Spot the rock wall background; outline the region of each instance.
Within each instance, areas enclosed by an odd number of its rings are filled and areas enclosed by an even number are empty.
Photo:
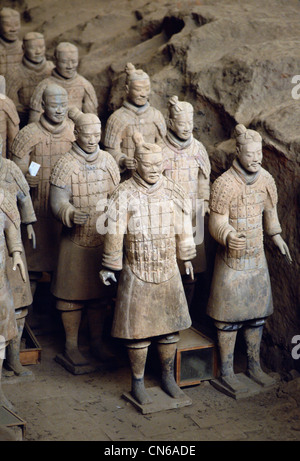
[[[195,125],[194,136],[204,143],[210,154],[213,180],[229,166],[234,154],[234,142],[230,139],[235,123],[242,123],[259,131],[264,139],[264,166],[275,178],[279,194],[278,210],[284,237],[290,248],[294,262],[290,267],[266,238],[266,249],[273,291],[275,312],[268,321],[264,334],[262,353],[266,365],[276,371],[294,368],[300,369],[300,361],[291,359],[292,337],[300,334],[300,290],[299,277],[300,255],[299,239],[300,167],[300,99],[294,99],[291,93],[300,98],[300,92],[292,81],[293,76],[300,74],[300,2],[296,0],[168,0],[153,1],[139,0],[63,0],[2,0],[2,4],[18,9],[22,15],[22,35],[31,29],[44,33],[48,49],[48,57],[52,58],[55,45],[61,41],[71,41],[78,46],[81,58],[80,72],[94,84],[100,104],[100,115],[103,125],[111,112],[120,106],[123,96],[124,66],[129,61],[148,72],[152,82],[151,103],[165,113],[168,98],[174,94],[192,103],[195,110]]]

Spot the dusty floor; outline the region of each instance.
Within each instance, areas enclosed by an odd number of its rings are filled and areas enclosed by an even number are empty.
[[[300,415],[299,378],[289,381],[281,381],[271,390],[246,399],[235,400],[219,392],[207,381],[195,386],[185,388],[185,392],[192,400],[192,405],[181,408],[143,415],[122,398],[122,392],[130,390],[130,375],[126,357],[121,355],[121,362],[114,368],[101,370],[85,375],[72,375],[54,360],[55,355],[60,352],[63,344],[63,335],[55,316],[43,313],[29,317],[35,335],[42,348],[40,364],[28,366],[34,372],[34,378],[6,380],[3,386],[6,396],[13,404],[16,412],[26,423],[25,441],[102,441],[106,442],[161,441],[175,442],[184,441],[296,441],[300,440]],[[148,387],[159,386],[158,376],[152,367],[148,367],[146,375],[146,383]],[[88,353],[83,334],[82,347],[84,352]]]

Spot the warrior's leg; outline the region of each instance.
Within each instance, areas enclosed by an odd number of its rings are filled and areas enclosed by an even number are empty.
[[[23,309],[19,309],[15,311],[16,315],[16,320],[18,332],[17,336],[10,341],[6,349],[6,360],[8,368],[12,370],[16,375],[21,376],[28,376],[33,374],[32,371],[23,367],[20,361],[20,348],[21,340],[24,328],[26,315],[27,313],[27,308]]]
[[[237,332],[240,327],[239,325],[235,324],[216,322],[218,338],[218,343],[220,358],[220,381],[227,387],[234,392],[239,392],[246,391],[245,387],[238,379],[234,372],[234,352],[236,340]]]
[[[9,342],[2,342],[0,336],[0,405],[2,405],[11,410],[13,410],[13,406],[8,400],[5,396],[3,392],[1,383],[2,373],[3,363],[5,356],[5,348],[7,347],[8,343]]]
[[[79,327],[80,327],[83,304],[78,302],[71,302],[63,300],[58,300],[56,305],[57,309],[61,311],[61,316],[64,329],[65,333],[65,347],[64,354],[67,359],[74,365],[79,366],[87,365],[88,363],[87,359],[83,356],[79,350],[78,345],[78,341]]]
[[[260,319],[251,323],[250,323],[245,327],[244,334],[245,339],[247,347],[247,359],[248,357],[247,375],[256,382],[260,385],[264,386],[268,386],[273,384],[275,380],[269,376],[261,370],[260,357],[260,348],[263,330],[265,319]]]
[[[87,313],[89,325],[90,339],[90,347],[92,354],[96,357],[101,361],[108,361],[113,359],[114,357],[113,353],[109,349],[104,339],[104,331],[105,323],[108,317],[108,303],[106,298],[103,300],[97,300],[89,303],[87,309]]]
[[[128,353],[131,369],[132,377],[132,381],[131,394],[139,403],[143,405],[152,402],[152,400],[146,391],[144,384],[144,375],[148,349],[151,341],[139,341],[137,342],[131,342],[127,344]]]
[[[178,333],[174,333],[161,338],[158,340],[157,345],[162,371],[162,389],[169,395],[174,398],[179,398],[185,395],[184,393],[177,384],[174,375],[174,364],[176,351],[177,347],[177,343],[179,339]]]

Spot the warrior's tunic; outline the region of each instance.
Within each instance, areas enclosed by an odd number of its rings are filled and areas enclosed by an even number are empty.
[[[15,138],[19,131],[19,124],[20,122],[16,107],[11,99],[4,95],[0,93],[0,134],[2,138],[3,143],[2,148],[2,157],[8,157],[13,142]]]
[[[14,73],[22,60],[23,54],[23,47],[22,41],[18,39],[13,42],[8,42],[4,40],[4,39],[0,37],[0,75],[3,75],[6,79],[7,83],[10,78]]]
[[[204,145],[192,136],[188,141],[180,142],[169,131],[164,139],[163,150],[163,156],[165,163],[165,176],[172,179],[182,187],[191,200],[192,208],[192,222],[196,233],[195,238],[197,256],[193,261],[194,272],[198,273],[206,270],[206,261],[204,243],[204,230],[203,221],[204,201],[209,201],[210,191],[210,174],[211,168],[208,155]],[[183,269],[180,264],[181,273]]]
[[[58,298],[66,300],[90,300],[100,298],[107,287],[100,283],[99,274],[101,267],[101,258],[103,246],[103,234],[97,226],[97,221],[104,212],[108,197],[114,191],[120,180],[119,170],[116,163],[109,153],[99,149],[94,154],[87,154],[79,147],[77,143],[73,143],[71,151],[65,155],[56,163],[50,179],[51,187],[51,196],[50,203],[54,203],[53,211],[57,219],[63,223],[63,228],[59,251],[58,264],[53,278],[52,293]],[[88,221],[82,225],[75,225],[69,216],[75,210],[83,210],[89,213]]]
[[[247,176],[235,159],[231,168],[220,176],[213,184],[211,193],[210,206],[211,213],[209,224],[210,231],[215,240],[220,244],[217,252],[210,296],[207,309],[208,315],[221,322],[241,322],[247,320],[262,318],[270,315],[273,311],[273,306],[269,274],[263,246],[263,227],[267,235],[272,236],[282,232],[277,214],[277,191],[275,183],[271,175],[262,168],[258,173]],[[234,231],[246,237],[246,250],[230,250],[225,242],[230,231]]]
[[[188,261],[194,258],[196,253],[192,233],[189,202],[182,188],[163,175],[155,185],[148,185],[136,172],[132,178],[122,183],[117,189],[110,200],[107,213],[108,221],[108,231],[104,240],[103,267],[113,270],[122,270],[119,282],[112,333],[113,336],[125,339],[139,339],[168,334],[191,327],[191,321],[179,271],[176,256],[183,261]]]

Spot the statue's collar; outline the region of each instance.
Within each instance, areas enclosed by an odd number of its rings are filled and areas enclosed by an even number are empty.
[[[53,75],[56,79],[66,82],[72,82],[77,76],[78,75],[76,71],[74,75],[74,76],[70,78],[66,78],[61,75],[57,72],[56,68],[55,67],[52,71],[52,77]]]
[[[233,162],[232,167],[234,171],[238,176],[246,185],[250,185],[256,182],[256,181],[259,177],[261,172],[261,167],[258,172],[252,173],[244,169],[236,157]]]
[[[172,131],[168,130],[167,133],[166,137],[168,142],[177,149],[181,149],[180,150],[188,148],[191,144],[193,140],[193,135],[191,135],[189,139],[185,141],[179,139]]]
[[[145,112],[150,106],[149,102],[147,100],[147,103],[145,105],[141,106],[136,106],[128,101],[129,100],[125,100],[123,103],[123,106],[128,109],[135,113],[135,114],[139,115]]]
[[[72,145],[72,150],[79,156],[87,162],[91,163],[97,160],[99,155],[100,149],[101,148],[97,147],[96,151],[90,154],[85,152],[77,143],[75,140]]]
[[[163,180],[163,175],[161,175],[157,182],[154,184],[150,184],[145,181],[139,174],[136,170],[132,177],[139,189],[141,189],[143,193],[147,194],[151,194],[156,192],[162,186]]]
[[[27,68],[34,71],[38,72],[42,70],[46,67],[46,58],[44,57],[42,61],[39,63],[34,63],[32,62],[24,55],[22,59],[22,64]]]
[[[58,124],[52,125],[54,124],[49,123],[45,117],[43,113],[40,118],[39,122],[44,129],[49,132],[53,134],[58,134],[62,132],[65,128],[67,123],[66,120],[63,120],[63,122]]]

